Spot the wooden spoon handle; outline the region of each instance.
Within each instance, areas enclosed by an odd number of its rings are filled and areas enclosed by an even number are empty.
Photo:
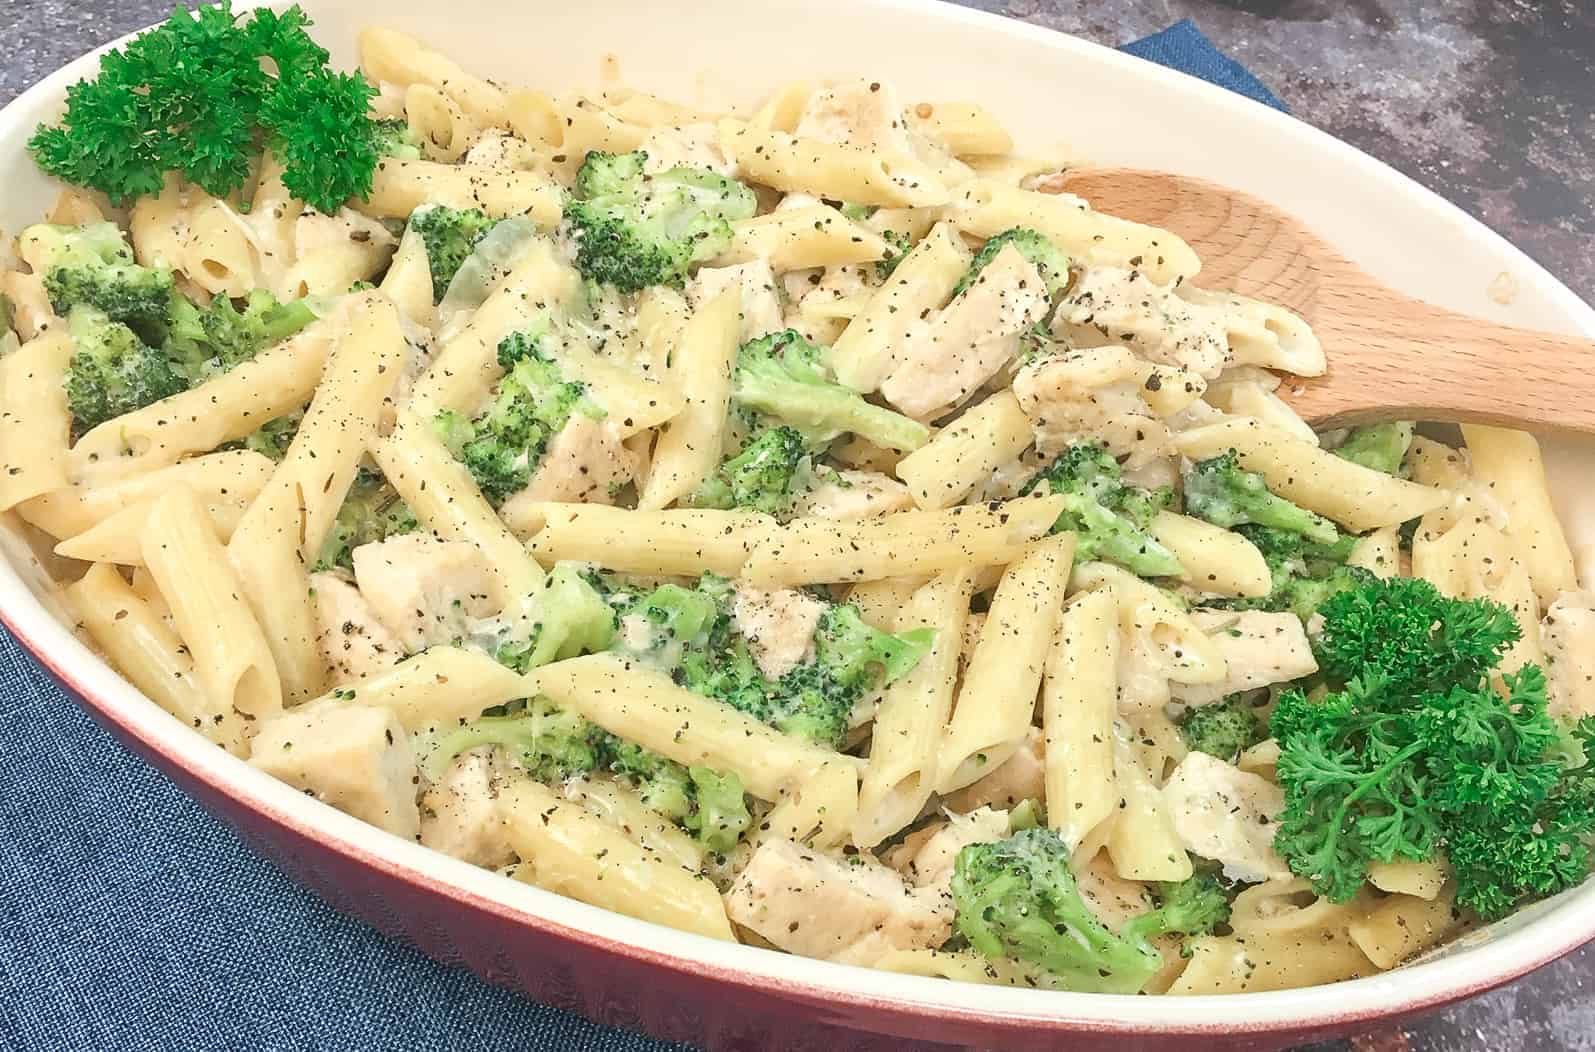
[[[1459,315],[1393,293],[1379,285],[1328,281],[1320,290],[1330,373],[1315,379],[1288,378],[1279,392],[1302,416],[1320,428],[1394,419],[1434,420],[1522,427],[1537,425],[1595,434],[1595,343],[1587,339],[1513,328]]]

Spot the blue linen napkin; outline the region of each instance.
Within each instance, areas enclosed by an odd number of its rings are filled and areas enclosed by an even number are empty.
[[[691,1052],[685,1047],[602,1027],[481,982],[466,972],[443,966],[329,908],[252,852],[233,834],[100,728],[47,678],[8,634],[0,633],[0,1050],[166,1052],[514,1049],[524,1052]],[[1248,71],[1216,49],[1191,22],[1185,21],[1123,49],[1284,110],[1284,105]]]

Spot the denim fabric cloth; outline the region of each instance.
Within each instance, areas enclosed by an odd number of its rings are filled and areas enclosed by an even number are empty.
[[[289,880],[100,728],[44,676],[9,635],[0,635],[0,1049],[36,1052],[221,1052],[486,1049],[525,1052],[660,1052],[681,1047],[606,1028],[482,983],[467,973],[441,965],[333,911]],[[1283,109],[1279,101],[1249,73],[1218,50],[1188,21],[1124,49]]]

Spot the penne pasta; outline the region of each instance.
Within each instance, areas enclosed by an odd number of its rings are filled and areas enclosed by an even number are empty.
[[[905,827],[920,814],[935,788],[942,742],[942,730],[951,714],[964,624],[973,588],[973,577],[967,570],[953,570],[933,578],[910,594],[895,623],[900,632],[926,626],[936,632],[929,651],[908,675],[889,686],[876,710],[869,761],[864,770],[853,831],[853,842],[870,848]]]
[[[756,541],[741,568],[742,577],[761,587],[864,581],[939,572],[963,566],[1004,565],[1017,559],[1052,527],[1061,512],[1061,497],[1027,497],[994,507],[964,506],[939,511],[909,512],[868,520],[798,519]]]
[[[1010,565],[998,585],[976,646],[964,672],[953,712],[940,746],[936,791],[945,795],[969,785],[1007,760],[1022,745],[1032,720],[1046,656],[1054,638],[1074,551],[1074,536],[1066,534],[1035,545],[1024,557]]]

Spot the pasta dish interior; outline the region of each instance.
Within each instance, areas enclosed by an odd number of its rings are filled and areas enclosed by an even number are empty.
[[[29,148],[64,189],[0,262],[0,511],[37,543],[83,635],[149,697],[215,744],[284,782],[398,836],[568,896],[677,929],[855,965],[983,983],[1107,993],[1224,993],[1306,986],[1376,973],[1586,878],[1595,828],[1595,594],[1581,590],[1533,436],[1484,426],[1449,432],[1401,421],[1317,434],[1281,398],[1280,384],[1327,368],[1309,324],[1282,308],[1200,285],[1200,260],[1175,234],[1100,213],[1065,191],[1060,160],[1026,155],[978,103],[905,98],[883,80],[792,83],[734,112],[705,111],[619,85],[556,94],[483,79],[418,40],[380,27],[361,34],[359,74],[332,72],[299,11],[234,13],[225,6],[177,16],[106,61]]]

